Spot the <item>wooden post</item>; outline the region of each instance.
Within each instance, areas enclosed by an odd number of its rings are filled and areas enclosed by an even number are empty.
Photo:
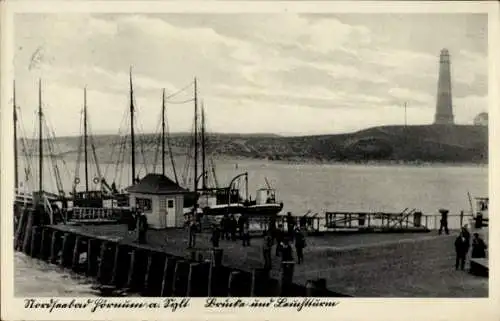
[[[33,219],[33,211],[29,211],[26,226],[24,232],[23,245],[22,249],[24,253],[29,254],[30,252],[31,239],[32,235]]]
[[[200,264],[198,263],[190,263],[189,266],[188,278],[187,283],[187,291],[186,296],[193,296],[194,288],[200,285],[195,284],[198,279],[196,274],[199,273],[199,268]]]
[[[18,251],[22,249],[22,245],[23,243],[25,231],[25,226],[27,221],[28,211],[30,210],[24,209],[22,212],[16,231],[15,238],[14,248]]]
[[[68,266],[71,262],[72,258],[72,254],[74,247],[73,241],[74,239],[74,235],[70,233],[65,233],[63,239],[62,249],[61,260],[61,265],[64,266]]]
[[[264,293],[263,289],[267,288],[263,285],[267,284],[267,283],[269,276],[269,272],[267,269],[263,269],[259,268],[260,269],[253,269],[252,272],[251,291],[250,296],[254,297],[257,296],[267,296],[268,293]]]
[[[97,245],[99,242],[99,240],[90,238],[88,239],[87,260],[87,275],[90,276],[94,276],[96,272],[95,264],[96,260],[96,255]]]
[[[143,294],[148,295],[150,290],[150,284],[149,279],[150,279],[152,274],[153,274],[152,266],[153,260],[153,253],[148,251],[147,258],[147,262],[144,280],[143,289]]]
[[[189,263],[185,261],[177,261],[176,264],[174,272],[173,282],[173,286],[172,291],[174,296],[186,296],[187,290],[187,277],[189,273]]]
[[[113,264],[112,274],[111,279],[111,284],[113,284],[119,286],[119,272],[120,256],[123,249],[123,246],[119,244],[116,244],[115,249]]]
[[[54,230],[52,234],[51,243],[51,250],[50,254],[49,263],[53,263],[52,264],[56,263],[58,256],[58,231]]]
[[[74,271],[78,271],[79,270],[80,262],[79,263],[80,255],[81,237],[77,235],[75,238],[75,242],[74,244],[72,258],[72,262],[71,266]]]
[[[237,287],[239,286],[238,281],[239,276],[240,278],[240,272],[238,271],[231,271],[229,275],[228,284],[228,296],[230,297],[235,296],[235,295],[238,291]]]
[[[163,270],[163,276],[161,292],[160,296],[171,296],[173,287],[173,281],[176,264],[176,259],[173,257],[166,257]]]
[[[31,241],[30,250],[30,254],[32,257],[36,257],[40,251],[40,237],[41,239],[40,227],[36,226],[33,226],[32,231]]]
[[[41,247],[40,252],[38,257],[43,260],[46,260],[48,256],[47,245],[50,238],[50,232],[48,228],[44,227],[42,227],[41,236]]]
[[[283,296],[289,296],[291,295],[290,290],[293,280],[294,268],[295,262],[291,261],[283,261],[281,264],[280,290],[280,295]]]
[[[134,250],[132,250],[130,254],[129,268],[126,286],[127,288],[131,288],[133,285],[134,276],[136,263],[135,261],[136,259],[136,251]]]
[[[100,259],[98,267],[97,278],[101,283],[101,284],[105,284],[106,282],[106,270],[105,272],[107,260],[108,245],[109,241],[104,241],[101,243],[100,252]]]

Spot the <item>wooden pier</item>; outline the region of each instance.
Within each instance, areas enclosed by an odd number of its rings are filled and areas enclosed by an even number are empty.
[[[33,226],[33,219],[29,216],[22,218],[21,226],[16,234],[16,249],[38,258],[93,277],[111,295],[120,291],[148,296],[309,296],[414,297],[484,297],[488,295],[488,279],[454,269],[455,254],[453,244],[458,231],[451,231],[450,235],[438,235],[437,230],[426,233],[403,232],[395,233],[330,233],[306,238],[307,246],[304,251],[305,263],[283,262],[272,253],[273,263],[270,273],[263,270],[262,247],[262,238],[252,237],[250,246],[243,247],[241,241],[221,240],[219,248],[215,249],[211,247],[208,233],[198,233],[196,247],[188,249],[188,232],[182,229],[148,230],[147,235],[147,244],[136,244],[136,233],[128,231],[126,224],[92,225],[79,225],[63,224],[44,226]]]

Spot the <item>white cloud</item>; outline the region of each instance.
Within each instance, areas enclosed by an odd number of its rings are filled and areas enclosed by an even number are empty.
[[[20,102],[26,106],[36,106],[36,78],[42,76],[47,86],[44,90],[47,103],[62,112],[49,111],[55,117],[66,117],[58,126],[60,132],[71,133],[77,128],[78,111],[82,103],[82,87],[87,84],[93,106],[99,106],[99,118],[92,122],[95,130],[109,132],[111,127],[117,127],[128,102],[128,67],[133,64],[137,104],[145,130],[154,130],[161,100],[160,88],[166,88],[168,93],[176,91],[198,76],[200,95],[215,112],[210,117],[215,131],[288,132],[338,132],[385,124],[402,123],[403,119],[400,101],[409,100],[409,123],[431,123],[434,112],[439,53],[432,54],[424,47],[421,51],[393,46],[387,34],[375,34],[367,27],[346,23],[332,17],[313,18],[293,14],[218,16],[229,28],[237,29],[239,36],[219,30],[202,19],[186,27],[169,20],[168,16],[161,18],[143,15],[96,16],[76,15],[38,17],[34,19],[16,18],[17,45],[21,46],[16,57],[16,77],[19,83]],[[473,96],[454,100],[457,122],[468,122],[486,106],[485,98],[475,91],[476,82],[486,75],[486,57],[466,49],[452,53],[452,82],[467,83]],[[189,105],[169,105],[173,131],[191,129],[192,109]],[[38,69],[28,70],[27,65],[33,52],[40,47],[44,49]],[[244,117],[229,117],[224,108]],[[178,100],[192,98],[192,92],[186,92]],[[421,88],[413,79],[432,85]],[[277,124],[273,117],[287,119]],[[403,84],[396,81],[401,78],[409,80]]]

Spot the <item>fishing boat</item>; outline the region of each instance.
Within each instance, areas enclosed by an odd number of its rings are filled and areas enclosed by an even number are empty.
[[[232,179],[227,187],[219,187],[215,173],[215,165],[212,160],[211,166],[207,166],[207,155],[206,157],[207,143],[205,109],[203,103],[201,107],[201,129],[200,133],[201,147],[201,172],[198,176],[198,139],[198,104],[197,83],[195,78],[194,83],[194,191],[198,200],[197,207],[202,209],[204,215],[214,216],[212,215],[238,214],[250,216],[261,216],[265,217],[276,216],[283,208],[283,202],[278,202],[276,196],[276,190],[272,188],[266,178],[266,186],[257,190],[255,199],[252,200],[248,187],[248,173],[246,172],[237,175]],[[209,172],[213,174],[216,186],[208,186],[208,179]],[[242,196],[238,187],[243,179],[245,196]],[[201,186],[199,186],[201,180]]]

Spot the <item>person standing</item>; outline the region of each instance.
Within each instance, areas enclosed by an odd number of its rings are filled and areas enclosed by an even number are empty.
[[[478,233],[474,233],[473,237],[472,244],[471,258],[486,258],[486,252],[487,246],[482,238],[480,238]]]
[[[214,248],[218,248],[219,246],[220,234],[220,230],[216,224],[213,224],[212,229],[212,234],[211,239],[212,245]]]
[[[245,248],[245,246],[250,246],[250,241],[249,224],[246,222],[245,222],[243,227],[242,236],[242,244]]]
[[[234,215],[231,214],[229,218],[229,229],[232,241],[236,241],[236,235],[237,223],[235,218]]]
[[[281,249],[283,244],[284,236],[283,226],[281,224],[277,227],[279,228],[275,230],[275,240],[277,245],[276,246],[276,250],[275,252],[276,256],[280,256],[281,254]]]
[[[295,231],[295,245],[297,257],[297,263],[300,264],[303,262],[303,250],[305,247],[306,246],[305,237],[299,228],[297,227]]]
[[[196,246],[196,236],[197,228],[196,221],[195,217],[191,217],[188,228],[189,230],[189,241],[188,248],[191,248]]]
[[[144,212],[141,212],[140,217],[139,215],[138,232],[138,241],[140,244],[144,244],[147,243],[146,234],[148,229],[148,225],[147,218]]]
[[[225,213],[220,222],[220,224],[222,232],[222,239],[225,240],[229,240],[229,220],[227,214],[226,215]]]
[[[441,235],[444,228],[445,233],[448,234],[449,234],[448,223],[448,213],[449,211],[445,209],[440,209],[439,211],[441,214],[440,226],[439,231],[439,235]]]
[[[462,232],[461,232],[455,241],[455,246],[456,258],[455,269],[457,270],[459,269],[464,270],[466,258],[469,248],[469,244],[465,236],[464,236]]]
[[[272,268],[271,250],[272,248],[273,243],[273,239],[270,234],[269,231],[264,231],[263,251],[264,265],[264,269],[269,270]]]
[[[282,262],[289,261],[293,261],[293,255],[292,248],[289,242],[288,238],[285,237],[281,243],[281,256]]]
[[[289,239],[293,241],[294,237],[295,219],[295,217],[293,217],[291,212],[289,212],[288,211],[286,220],[287,224],[287,232]]]

